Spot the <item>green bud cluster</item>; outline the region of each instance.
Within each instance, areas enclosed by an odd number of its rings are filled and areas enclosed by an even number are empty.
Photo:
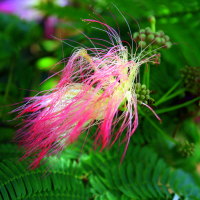
[[[190,143],[187,141],[183,142],[185,143],[179,144],[178,148],[178,152],[180,153],[182,157],[186,158],[192,156],[194,152],[195,148],[195,144],[194,143]]]
[[[181,70],[181,75],[183,79],[185,86],[186,90],[194,94],[200,94],[200,67],[186,67]]]
[[[138,32],[134,33],[133,38],[137,43],[138,41],[138,45],[143,48],[150,44],[151,42],[151,46],[155,49],[160,47],[169,48],[173,45],[172,44],[168,35],[164,35],[166,34],[162,31],[153,32],[151,29],[152,28],[146,27],[148,28],[142,29]]]
[[[146,85],[141,85],[140,83],[136,83],[135,86],[136,96],[137,94],[137,100],[140,105],[142,102],[146,104],[150,104],[154,103],[154,99],[150,97],[150,90],[146,88]]]

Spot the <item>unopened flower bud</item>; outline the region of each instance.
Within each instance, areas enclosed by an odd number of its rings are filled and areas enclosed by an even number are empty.
[[[170,48],[172,45],[172,43],[170,42],[166,42],[165,46],[166,48]]]
[[[165,35],[164,37],[166,41],[169,41],[170,40],[169,36]]]
[[[140,36],[139,36],[141,40],[143,40],[144,41],[146,37],[146,35],[144,34],[140,34]]]
[[[147,38],[150,42],[151,41],[155,38],[154,35],[155,34],[149,34]]]
[[[150,27],[146,27],[145,30],[146,34],[151,34],[152,32],[152,31]]]
[[[161,30],[160,30],[157,32],[159,36],[164,36],[165,35],[163,31]]]
[[[155,39],[155,43],[159,45],[159,43],[160,45],[162,41],[160,37],[156,37]]]
[[[133,39],[137,39],[139,35],[139,33],[138,32],[134,33],[133,38]]]
[[[145,33],[145,31],[146,30],[142,29],[138,32],[143,33]]]
[[[146,42],[145,41],[141,41],[137,44],[139,44],[139,46],[143,48],[146,47]]]

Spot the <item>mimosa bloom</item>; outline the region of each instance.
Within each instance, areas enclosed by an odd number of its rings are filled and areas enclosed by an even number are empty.
[[[93,124],[98,125],[95,144],[102,144],[102,149],[112,144],[121,136],[123,131],[126,130],[126,134],[123,139],[126,143],[127,148],[130,138],[134,133],[138,125],[137,100],[135,90],[135,85],[140,66],[144,63],[151,61],[151,58],[141,60],[128,53],[128,49],[123,45],[115,30],[107,25],[95,20],[86,20],[86,21],[99,23],[106,27],[108,35],[111,37],[111,40],[115,39],[115,45],[102,49],[84,49],[82,48],[75,51],[69,59],[64,69],[60,80],[54,89],[43,95],[29,98],[27,103],[19,108],[20,113],[19,116],[26,115],[26,119],[23,126],[19,131],[18,137],[19,144],[25,147],[26,153],[24,157],[33,156],[37,156],[32,164],[32,168],[37,167],[43,157],[56,153],[61,150],[66,146],[75,141],[83,131],[88,130]],[[115,127],[120,122],[120,128]]]

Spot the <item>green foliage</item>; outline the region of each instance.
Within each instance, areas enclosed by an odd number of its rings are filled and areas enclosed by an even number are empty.
[[[175,194],[185,199],[196,200],[200,199],[200,189],[198,184],[195,180],[194,175],[188,173],[181,169],[176,169],[159,157],[155,151],[150,146],[142,147],[138,145],[130,144],[128,151],[122,163],[119,162],[122,153],[122,148],[114,146],[111,150],[103,152],[98,152],[84,153],[80,156],[76,153],[76,149],[68,150],[64,151],[59,157],[49,157],[42,166],[34,170],[28,170],[28,161],[19,161],[15,158],[9,158],[1,162],[0,167],[0,174],[1,178],[0,187],[1,194],[3,199],[60,199],[90,199],[93,195],[93,199],[104,199],[108,200],[129,199],[171,199]],[[12,153],[13,149],[9,148],[8,153]],[[0,150],[6,148],[1,146]],[[74,155],[70,159],[69,155]]]
[[[96,195],[95,199],[99,199],[99,196],[106,196],[105,200],[106,199],[119,199],[123,195],[128,199],[172,199],[172,196],[175,194],[187,199],[199,199],[200,191],[199,187],[192,176],[180,169],[176,169],[170,168],[169,164],[168,164],[158,157],[156,153],[149,147],[131,146],[128,151],[124,160],[120,165],[119,161],[119,157],[117,151],[111,153],[98,154],[100,153],[95,153],[83,158],[85,163],[85,167],[89,172],[92,171],[89,179],[93,189],[93,193]],[[110,198],[107,192],[108,190],[111,197]]]
[[[26,89],[30,88],[34,79],[35,83],[37,79],[32,77],[32,73],[37,74],[37,72],[32,65],[34,55],[31,55],[31,46],[33,46],[35,41],[38,41],[41,36],[41,31],[39,27],[36,23],[32,22],[27,22],[18,18],[18,17],[11,15],[7,15],[0,12],[0,27],[1,31],[0,36],[0,73],[1,71],[0,80],[0,101],[1,105],[3,105],[0,111],[0,118],[7,127],[7,120],[11,120],[14,116],[10,117],[7,113],[11,110],[10,105],[20,101],[27,95]]]
[[[24,161],[22,162],[15,158],[5,160],[1,162],[0,167],[0,190],[1,198],[5,200],[24,199],[57,199],[82,200],[89,199],[91,195],[90,196],[89,188],[84,184],[83,175],[79,164],[74,161],[70,161],[67,157],[61,157],[52,157],[46,161],[46,165],[44,165],[35,170],[28,170],[28,162]],[[0,148],[2,151],[2,146]]]
[[[0,65],[0,69],[1,71],[5,68],[10,64],[10,60],[16,58],[18,59],[20,51],[24,48],[28,46],[34,42],[32,41],[37,39],[41,31],[37,30],[37,25],[34,23],[29,23],[25,21],[20,20],[18,17],[14,16],[7,15],[0,13],[0,29],[2,30],[0,36],[0,48],[1,52],[0,57],[1,62]],[[34,30],[34,36],[32,33]]]

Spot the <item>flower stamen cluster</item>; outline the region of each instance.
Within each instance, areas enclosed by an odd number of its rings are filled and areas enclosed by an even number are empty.
[[[129,54],[127,48],[123,46],[119,36],[111,27],[101,22],[94,20],[86,20],[84,21],[100,23],[106,28],[110,36],[116,39],[117,44],[97,51],[93,48],[83,49],[77,49],[71,56],[62,72],[60,80],[55,88],[43,95],[29,98],[26,104],[16,110],[20,112],[19,117],[25,114],[24,126],[18,131],[17,140],[26,150],[24,157],[35,156],[35,159],[31,165],[32,168],[36,168],[45,156],[49,156],[60,151],[65,147],[77,140],[81,133],[88,129],[93,125],[98,124],[96,135],[95,143],[101,145],[102,149],[113,144],[126,130],[126,135],[123,136],[127,148],[130,138],[135,132],[138,125],[138,119],[136,86],[139,69],[143,63],[151,62],[153,56],[141,60]],[[118,122],[122,123],[120,128],[116,129]],[[124,110],[120,109],[122,105],[126,107]]]

